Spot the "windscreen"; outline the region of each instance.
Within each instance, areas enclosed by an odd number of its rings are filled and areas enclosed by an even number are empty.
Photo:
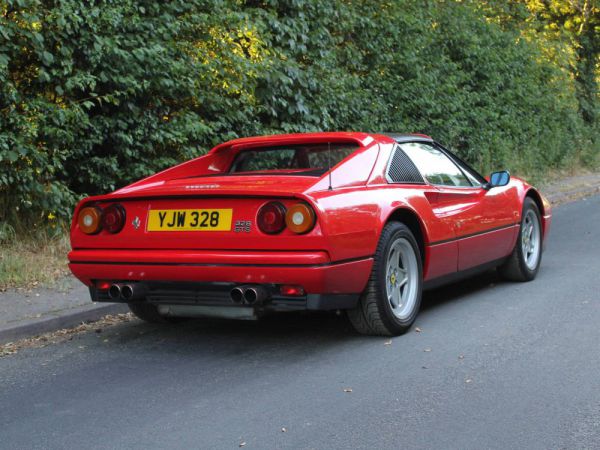
[[[267,172],[271,174],[277,174],[311,176],[319,176],[325,173],[329,168],[334,166],[359,148],[356,144],[331,144],[325,143],[321,144],[290,145],[274,147],[254,148],[240,151],[233,162],[229,173],[248,173]]]

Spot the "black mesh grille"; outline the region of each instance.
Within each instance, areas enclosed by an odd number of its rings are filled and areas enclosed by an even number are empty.
[[[424,183],[424,181],[418,170],[414,164],[410,159],[400,148],[396,148],[393,155],[388,171],[388,176],[391,181],[395,183]]]

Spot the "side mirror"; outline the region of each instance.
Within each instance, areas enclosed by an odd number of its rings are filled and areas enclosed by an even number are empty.
[[[505,186],[509,183],[510,179],[510,173],[507,171],[499,171],[493,172],[490,176],[490,181],[483,187],[486,189],[490,189],[494,187],[498,187]]]

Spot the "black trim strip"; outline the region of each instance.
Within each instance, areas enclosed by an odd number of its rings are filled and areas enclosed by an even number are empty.
[[[210,193],[212,189],[187,189],[194,192],[188,195],[180,194],[160,194],[144,196],[143,195],[118,197],[126,194],[115,194],[115,198],[111,198],[95,199],[85,202],[83,207],[89,205],[109,203],[139,201],[171,200],[200,199],[291,199],[289,200],[304,198],[298,196],[293,193],[279,193],[256,195],[234,194],[228,194],[222,193],[216,194]],[[198,192],[207,192],[203,195]]]
[[[484,231],[465,235],[449,239],[432,242],[426,246],[433,246],[452,242],[484,234],[505,229],[512,228],[510,227],[520,226],[520,223],[513,223],[513,224],[491,228]]]
[[[424,280],[423,289],[426,290],[434,289],[444,285],[456,282],[496,267],[502,264],[508,257],[504,257],[489,262],[460,271],[454,272],[425,281]]]
[[[167,266],[202,267],[275,267],[298,268],[307,268],[333,266],[347,263],[363,261],[373,258],[373,255],[348,259],[325,263],[315,264],[224,264],[202,263],[184,263],[162,262],[126,262],[128,261],[119,262],[109,261],[111,262],[101,261],[70,261],[69,264],[94,265],[122,265],[145,266]]]

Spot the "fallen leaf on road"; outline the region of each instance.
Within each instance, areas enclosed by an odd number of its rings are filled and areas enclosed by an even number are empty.
[[[246,442],[241,442],[239,445],[239,447],[244,447],[246,444]]]
[[[286,431],[287,433],[287,430],[284,426],[283,428],[282,426],[281,431],[285,433]]]
[[[353,392],[352,391],[352,389],[350,388],[344,388],[344,392],[349,393]]]
[[[384,345],[388,346],[392,344],[392,340],[391,339],[385,342],[384,341]]]
[[[467,379],[466,378],[465,383],[471,383],[472,381],[472,379]]]
[[[17,350],[16,350],[10,346],[7,345],[0,348],[0,357],[12,355],[17,353]]]
[[[415,332],[419,333],[419,332],[423,331],[418,327],[416,327],[415,330]]]
[[[463,356],[462,354],[458,356],[458,358],[459,360],[463,360],[464,358],[464,354]]]
[[[426,348],[422,351],[427,352],[431,352],[432,351],[431,348]]]

